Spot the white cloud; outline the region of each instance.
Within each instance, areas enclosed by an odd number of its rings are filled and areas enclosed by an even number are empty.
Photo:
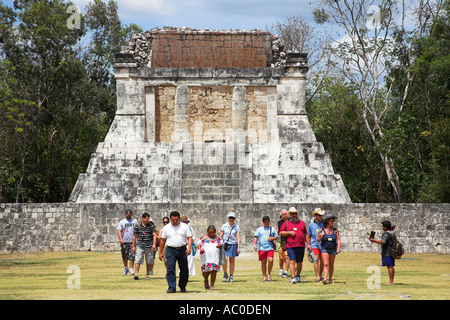
[[[119,14],[121,18],[126,19],[141,18],[145,16],[147,17],[154,16],[160,16],[177,15],[179,12],[179,4],[183,1],[177,0],[116,0],[119,8]],[[72,0],[72,2],[78,6],[83,12],[85,7],[89,2],[94,2],[91,0]],[[106,4],[109,0],[103,0]]]
[[[177,15],[179,12],[179,5],[177,4],[182,1],[172,0],[118,0],[119,12],[123,14],[125,18],[129,19],[135,16],[168,16]]]

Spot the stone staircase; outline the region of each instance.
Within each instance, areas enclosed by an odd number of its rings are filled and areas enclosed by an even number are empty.
[[[233,165],[205,165],[187,164],[182,166],[182,179],[181,188],[182,202],[238,202],[240,198],[240,172],[239,165],[231,164]]]

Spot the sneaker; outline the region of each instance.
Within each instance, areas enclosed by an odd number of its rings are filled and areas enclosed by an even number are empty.
[[[228,280],[228,275],[229,274],[225,273],[224,274],[222,281],[225,282]]]
[[[153,271],[152,269],[149,273],[149,275],[154,275]]]
[[[287,278],[288,276],[288,272],[286,271],[284,271],[282,275],[283,278]]]
[[[134,275],[134,270],[132,269],[130,269],[130,275]]]
[[[128,268],[124,268],[124,270],[123,275],[127,275],[127,274],[129,270]]]
[[[296,277],[292,277],[294,278],[291,278],[291,284],[296,284],[297,282],[297,281]]]
[[[301,283],[301,277],[300,276],[296,276],[296,282]]]
[[[230,275],[229,280],[229,282],[234,282],[234,280],[233,275]]]
[[[135,275],[134,278],[134,280],[139,280],[139,276],[137,275]]]
[[[282,276],[283,275],[283,271],[281,268],[278,275],[278,276]]]

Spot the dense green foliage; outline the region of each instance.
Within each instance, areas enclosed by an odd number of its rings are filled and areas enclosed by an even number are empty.
[[[450,146],[450,106],[449,99],[450,59],[450,26],[449,21],[450,1],[443,1],[440,12],[429,12],[425,15],[427,19],[418,30],[407,31],[400,26],[393,26],[389,38],[393,44],[385,47],[390,57],[386,62],[387,71],[384,77],[384,84],[377,93],[374,109],[368,109],[367,115],[375,111],[378,122],[371,122],[371,131],[364,128],[362,112],[363,106],[360,96],[361,85],[338,72],[328,77],[314,97],[307,106],[308,115],[318,140],[323,142],[330,155],[335,171],[341,175],[353,202],[391,202],[400,201],[392,189],[384,167],[378,154],[382,154],[391,159],[397,173],[401,202],[450,202]],[[318,22],[323,23],[330,16],[317,9]],[[335,15],[340,14],[344,9],[334,10]],[[371,139],[369,133],[375,133],[375,138]]]
[[[84,15],[79,14],[79,24],[74,28],[68,28],[68,21],[74,12],[68,10],[71,3],[60,0],[44,0],[36,1],[15,1],[13,9],[0,3],[0,194],[0,202],[52,202],[67,201],[79,174],[84,171],[98,142],[103,140],[114,116],[116,103],[114,79],[112,75],[113,54],[118,52],[130,34],[141,29],[134,25],[122,26],[117,13],[117,4],[111,1],[107,4],[97,0],[90,3]]]

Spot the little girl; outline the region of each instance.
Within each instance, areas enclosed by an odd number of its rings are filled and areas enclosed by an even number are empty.
[[[204,279],[204,283],[205,289],[209,289],[214,290],[214,285],[216,278],[217,271],[220,271],[220,266],[219,262],[220,256],[220,249],[222,248],[223,242],[221,238],[216,235],[216,228],[211,225],[207,229],[207,234],[201,237],[198,243],[198,248],[200,253],[201,261],[201,268]],[[210,275],[210,284],[208,279]]]

